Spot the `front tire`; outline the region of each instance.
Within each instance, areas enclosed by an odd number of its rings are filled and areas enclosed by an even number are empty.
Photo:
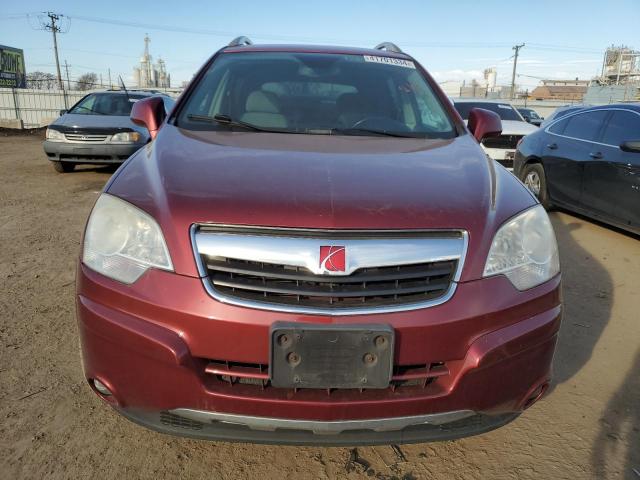
[[[544,208],[548,210],[552,208],[552,204],[549,197],[546,177],[543,166],[539,163],[528,163],[523,169],[521,176],[522,181],[529,190],[533,193],[543,206]]]
[[[73,163],[57,161],[52,161],[53,167],[57,173],[66,173],[71,172],[75,169],[75,164]]]

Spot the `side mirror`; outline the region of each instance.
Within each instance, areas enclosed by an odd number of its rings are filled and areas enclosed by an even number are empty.
[[[634,153],[640,153],[640,140],[636,140],[634,141],[628,141],[624,142],[619,146],[622,151]]]
[[[150,97],[136,101],[133,105],[130,116],[131,120],[136,124],[147,128],[152,139],[156,137],[157,133],[165,118],[166,114],[164,107],[164,103],[162,99],[158,97]]]
[[[531,118],[529,117],[524,117],[524,118],[527,123],[531,123]]]
[[[61,116],[67,113],[69,111],[65,109],[61,109],[59,112],[60,117]]]
[[[498,114],[488,110],[479,108],[472,108],[469,114],[468,123],[468,128],[479,143],[485,138],[499,136],[502,132],[502,127],[501,120]]]

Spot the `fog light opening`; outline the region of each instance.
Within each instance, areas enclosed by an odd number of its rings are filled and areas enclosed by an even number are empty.
[[[526,401],[524,405],[523,409],[526,410],[543,397],[549,387],[549,383],[545,381],[545,383],[541,385],[534,390],[531,395]]]
[[[99,380],[97,379],[93,379],[92,382],[93,386],[97,392],[104,396],[112,396],[112,393],[106,385]]]

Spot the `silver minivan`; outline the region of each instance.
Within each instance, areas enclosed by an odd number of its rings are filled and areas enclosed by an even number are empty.
[[[56,171],[61,173],[73,171],[77,164],[120,164],[150,140],[147,129],[134,124],[129,117],[133,104],[138,100],[156,95],[162,98],[166,114],[172,108],[175,101],[167,95],[144,91],[126,91],[122,90],[89,93],[67,111],[61,111],[61,116],[48,126],[43,147],[48,158],[52,163]]]

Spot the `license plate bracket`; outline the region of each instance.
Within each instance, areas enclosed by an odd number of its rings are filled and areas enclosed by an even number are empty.
[[[276,322],[271,326],[269,375],[273,387],[289,388],[387,388],[391,378],[393,366],[394,332],[392,326],[381,324],[363,324],[343,325],[310,324],[287,322]]]

